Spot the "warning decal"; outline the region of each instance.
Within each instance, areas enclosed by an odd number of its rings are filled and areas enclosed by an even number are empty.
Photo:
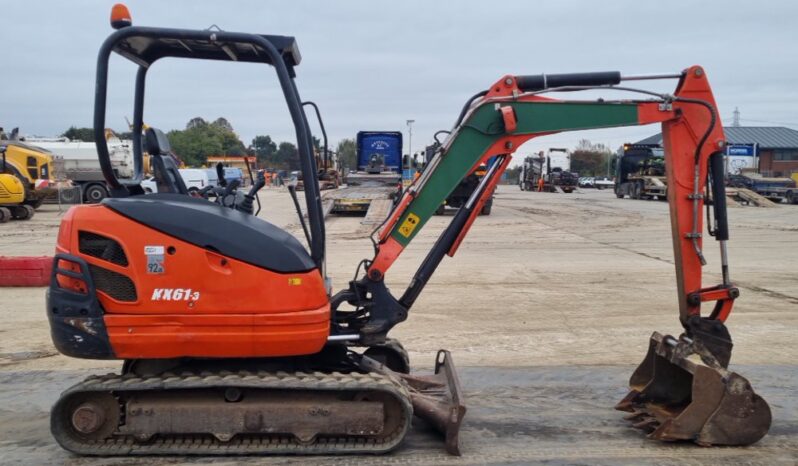
[[[416,215],[410,212],[407,217],[399,228],[398,232],[405,237],[409,237],[417,226],[419,222],[420,218]]]

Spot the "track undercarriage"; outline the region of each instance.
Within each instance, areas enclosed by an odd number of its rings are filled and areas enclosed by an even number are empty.
[[[383,360],[400,371],[407,368],[406,362],[396,367],[394,362],[406,356],[383,348],[370,353],[374,358],[350,352],[335,366],[328,365],[330,355],[322,353],[312,358],[256,361],[228,360],[126,361],[122,373],[91,377],[65,391],[52,410],[51,429],[56,440],[67,450],[84,455],[139,455],[190,454],[215,455],[260,454],[379,454],[393,450],[401,443],[410,427],[413,413],[422,418],[445,435],[446,451],[459,455],[458,432],[466,408],[461,404],[459,384],[450,355],[444,351],[439,352],[434,375],[410,375],[392,370]]]

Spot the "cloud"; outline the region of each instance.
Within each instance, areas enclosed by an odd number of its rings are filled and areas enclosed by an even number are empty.
[[[435,130],[450,128],[466,98],[504,75],[617,69],[630,74],[677,71],[695,63],[707,68],[725,122],[737,106],[744,120],[798,122],[794,112],[798,95],[793,83],[798,67],[793,50],[798,43],[798,29],[787,26],[785,19],[798,17],[798,3],[787,1],[768,2],[767,8],[752,2],[628,1],[598,2],[584,1],[427,2],[423,1],[274,2],[128,1],[135,24],[200,29],[216,24],[224,29],[296,36],[304,60],[297,69],[300,95],[320,105],[332,141],[354,136],[358,130],[379,129],[406,130],[405,119],[414,119],[414,150],[431,141]],[[19,125],[26,134],[57,135],[71,125],[89,126],[92,121],[95,59],[101,42],[111,31],[107,21],[112,2],[50,2],[45,9],[23,1],[4,4],[2,96],[0,125],[9,128]],[[228,118],[246,142],[258,134],[269,134],[278,140],[293,140],[293,131],[272,72],[266,66],[176,61],[154,65],[148,86],[146,118],[149,124],[165,129],[180,128],[193,116]],[[124,128],[124,116],[132,116],[132,67],[120,59],[113,62],[108,121],[113,128]],[[522,151],[540,150],[552,144],[567,145],[586,137],[615,146],[657,132],[653,127],[566,134],[528,143]],[[649,83],[660,91],[672,90],[673,82]]]

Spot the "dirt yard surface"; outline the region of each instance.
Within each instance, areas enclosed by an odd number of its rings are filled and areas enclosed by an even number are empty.
[[[732,276],[742,293],[728,322],[735,344],[731,368],[748,378],[773,409],[774,421],[769,436],[748,448],[701,448],[691,444],[664,445],[651,441],[629,428],[612,406],[625,392],[628,376],[643,357],[651,332],[680,333],[667,206],[666,202],[619,200],[609,191],[586,190],[572,195],[523,192],[508,186],[499,188],[491,216],[480,217],[454,258],[446,258],[404,322],[391,333],[407,347],[415,369],[430,370],[436,349],[450,349],[461,374],[469,408],[461,435],[464,457],[445,457],[438,437],[419,426],[395,455],[338,459],[335,464],[642,464],[796,464],[798,460],[798,345],[793,344],[798,330],[798,206],[782,205],[774,208],[730,207],[732,241],[729,245]],[[73,457],[56,446],[49,433],[48,409],[61,391],[87,375],[119,370],[119,362],[75,360],[59,355],[51,344],[44,309],[44,288],[0,288],[0,464],[113,464],[238,463],[240,459],[176,458],[138,459],[98,459]],[[367,228],[354,217],[332,217],[327,221],[328,270],[336,290],[347,285],[359,261],[372,255]],[[44,206],[32,221],[0,224],[0,255],[51,255],[61,214],[57,206]],[[434,217],[388,273],[387,283],[398,295],[451,216]],[[286,190],[264,191],[262,217],[301,236],[299,225]],[[709,264],[705,269],[706,284],[720,283],[718,248],[712,240],[705,247]],[[275,464],[329,464],[330,458],[256,458],[244,462]]]

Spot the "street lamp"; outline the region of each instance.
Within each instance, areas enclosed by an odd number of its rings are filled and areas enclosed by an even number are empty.
[[[412,157],[412,124],[416,121],[412,119],[407,119],[406,122],[408,129],[408,153],[409,157]]]

